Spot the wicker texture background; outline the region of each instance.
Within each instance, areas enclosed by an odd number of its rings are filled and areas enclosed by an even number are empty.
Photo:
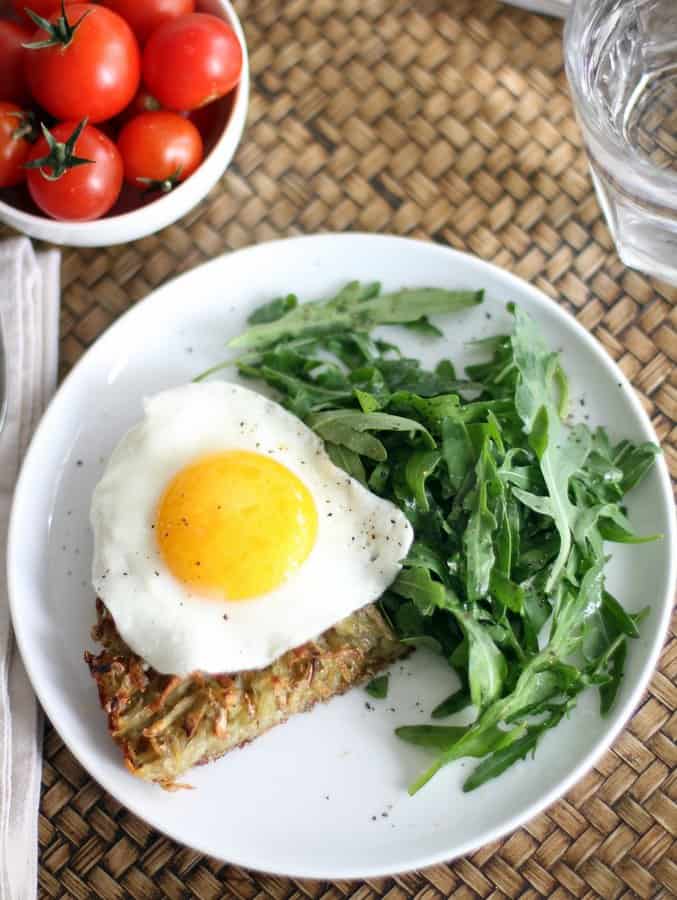
[[[323,230],[391,232],[436,241],[471,252],[516,272],[566,306],[599,340],[637,387],[677,475],[676,291],[623,268],[615,254],[590,183],[562,69],[561,24],[486,0],[241,0],[237,4],[250,47],[253,88],[248,129],[233,166],[207,200],[182,221],[155,236],[124,247],[64,252],[61,362],[64,373],[119,313],[170,277],[224,251],[276,237]],[[677,642],[674,629],[649,690],[627,729],[597,766],[562,801],[511,836],[454,863],[400,877],[362,883],[297,882],[226,866],[173,844],[120,807],[86,775],[51,728],[47,727],[40,827],[41,897],[106,898],[335,898],[542,897],[666,898],[677,896],[676,713]]]

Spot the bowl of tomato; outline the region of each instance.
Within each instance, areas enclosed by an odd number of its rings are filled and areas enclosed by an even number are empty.
[[[70,0],[12,0],[14,15],[0,18],[0,221],[43,241],[72,246],[101,246],[124,243],[152,234],[181,218],[202,200],[226,170],[241,140],[247,114],[249,78],[245,38],[237,15],[228,0],[102,0],[99,4]]]

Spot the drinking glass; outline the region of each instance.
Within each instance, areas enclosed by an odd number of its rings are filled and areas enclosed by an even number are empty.
[[[677,284],[677,0],[574,0],[565,29],[565,63],[576,112],[587,148],[594,186],[619,254],[625,264]]]

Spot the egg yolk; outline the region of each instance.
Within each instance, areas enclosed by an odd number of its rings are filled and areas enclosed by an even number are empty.
[[[312,550],[317,534],[317,511],[310,492],[294,473],[270,457],[247,451],[227,451],[203,457],[178,472],[166,488],[158,506],[155,531],[162,558],[173,575],[192,591],[233,601],[253,599],[277,588],[301,566]]]

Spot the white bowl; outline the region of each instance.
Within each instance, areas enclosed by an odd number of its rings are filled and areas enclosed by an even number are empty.
[[[249,75],[247,51],[244,34],[238,17],[229,0],[197,0],[198,10],[216,15],[226,20],[235,31],[243,51],[243,62],[241,79],[235,91],[231,110],[220,135],[200,166],[187,180],[165,195],[139,208],[87,222],[62,222],[29,212],[0,200],[0,221],[32,237],[60,245],[83,246],[104,246],[129,242],[156,232],[174,222],[199,203],[219,179],[229,164],[240,141],[246,120],[249,94]]]

